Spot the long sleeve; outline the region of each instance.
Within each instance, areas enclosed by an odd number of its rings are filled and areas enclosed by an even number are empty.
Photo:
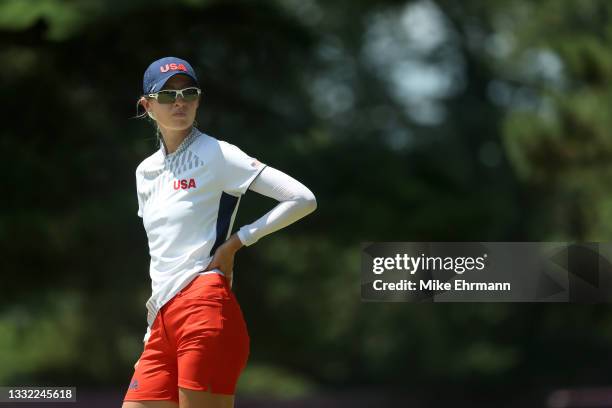
[[[314,195],[306,186],[283,172],[268,166],[262,170],[248,189],[272,198],[280,202],[274,208],[253,223],[241,227],[237,234],[241,242],[247,246],[254,244],[262,237],[285,227],[314,211],[318,205]]]

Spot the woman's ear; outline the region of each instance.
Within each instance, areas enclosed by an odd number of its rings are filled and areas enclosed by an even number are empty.
[[[147,100],[144,96],[140,98],[138,102],[145,110],[148,110],[149,105]]]
[[[143,107],[145,110],[147,114],[151,119],[155,120],[154,114],[151,111],[151,105],[149,101],[145,97],[141,97],[141,98],[139,101],[139,102]]]

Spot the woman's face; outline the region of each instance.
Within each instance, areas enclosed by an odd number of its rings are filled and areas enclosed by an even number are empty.
[[[160,104],[155,98],[144,98],[143,105],[148,112],[152,113],[154,118],[160,127],[170,130],[183,130],[192,126],[195,119],[197,109],[199,105],[199,97],[196,101],[186,102],[182,97],[178,97],[173,103],[167,104]],[[192,86],[196,86],[193,80],[188,76],[179,74],[172,77],[167,81],[162,89],[184,89]]]

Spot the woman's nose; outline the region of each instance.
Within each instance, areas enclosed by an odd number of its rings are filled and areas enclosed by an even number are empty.
[[[185,100],[184,100],[183,96],[178,95],[175,100],[175,105],[179,105],[180,103],[180,105],[185,104]]]

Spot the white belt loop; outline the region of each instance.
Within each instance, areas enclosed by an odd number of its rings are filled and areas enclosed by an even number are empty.
[[[207,271],[200,272],[197,274],[201,275],[213,273],[217,273],[224,276],[224,273],[220,270],[217,268]]]

